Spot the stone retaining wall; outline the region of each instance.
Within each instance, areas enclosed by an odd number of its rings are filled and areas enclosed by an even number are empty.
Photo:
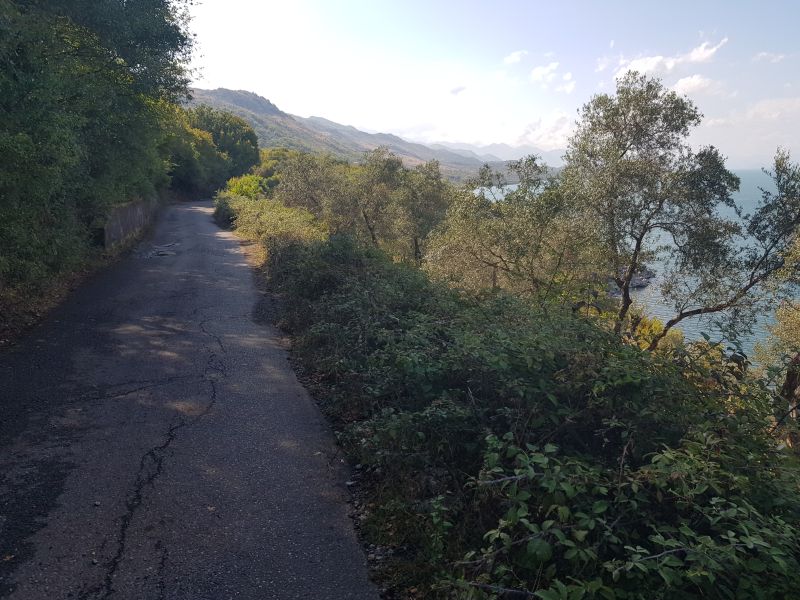
[[[157,197],[137,200],[113,208],[108,215],[103,231],[103,243],[105,248],[109,249],[128,240],[139,233],[153,221],[160,207],[161,203]]]

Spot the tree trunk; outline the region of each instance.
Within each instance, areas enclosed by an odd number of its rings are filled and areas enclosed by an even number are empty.
[[[622,288],[622,300],[615,324],[614,331],[615,335],[620,335],[624,324],[625,319],[632,303],[632,299],[630,295],[630,283],[626,281],[626,283]]]
[[[370,235],[371,240],[374,247],[379,247],[378,240],[375,232],[374,227],[371,222],[364,209],[361,209],[362,218],[363,218],[366,226]]]
[[[790,420],[791,424],[790,430],[787,437],[787,443],[795,449],[800,448],[800,432],[797,431],[798,419],[798,405],[800,405],[800,353],[797,353],[790,362],[788,367],[786,376],[780,393],[780,397],[785,403],[787,412],[782,418]]]

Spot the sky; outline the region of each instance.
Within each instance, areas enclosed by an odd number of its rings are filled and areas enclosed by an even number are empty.
[[[800,154],[800,1],[705,0],[658,2],[585,1],[367,0],[203,0],[193,6],[191,28],[198,39],[193,63],[195,87],[242,89],[261,94],[289,114],[322,117],[367,131],[393,133],[414,141],[485,144],[533,145],[546,151],[565,148],[582,106],[595,94],[615,92],[615,78],[630,68],[661,78],[664,85],[690,97],[704,115],[703,123],[691,133],[694,146],[713,144],[723,152],[732,168],[768,168],[779,145]]]

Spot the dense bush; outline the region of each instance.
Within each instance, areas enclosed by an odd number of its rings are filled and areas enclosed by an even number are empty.
[[[419,264],[424,256],[426,236],[443,217],[453,190],[443,178],[436,160],[421,164],[412,169],[406,168],[400,159],[382,147],[365,153],[360,163],[348,163],[326,155],[317,155],[281,150],[264,153],[261,164],[253,171],[267,180],[269,195],[292,207],[303,208],[326,223],[331,232],[348,235],[382,249],[396,259]]]
[[[379,250],[362,246],[344,235],[310,243],[273,236],[268,272],[274,287],[283,297],[282,323],[296,338],[295,350],[328,415],[338,424],[340,441],[354,461],[362,464],[371,510],[364,529],[370,540],[398,551],[392,583],[401,589],[413,587],[426,597],[649,598],[791,598],[800,581],[797,536],[800,517],[795,459],[779,448],[769,431],[770,395],[710,347],[682,348],[656,355],[624,343],[606,329],[571,312],[535,310],[524,302],[499,293],[471,300],[427,279],[419,270],[393,262]],[[240,226],[248,217],[234,209]]]
[[[193,109],[174,107],[168,127],[166,149],[169,156],[169,172],[172,188],[190,195],[210,195],[224,186],[229,178],[242,176],[259,161],[259,151],[253,129],[241,119],[231,114],[204,106]]]
[[[187,111],[188,116],[191,127],[210,133],[215,146],[225,159],[228,170],[227,178],[239,176],[245,173],[259,162],[260,156],[256,133],[245,120],[231,113],[213,108],[205,105],[201,105]],[[224,185],[224,180],[218,182],[217,187]]]
[[[0,11],[0,156],[0,294],[7,295],[12,290],[37,289],[51,278],[80,264],[89,249],[90,233],[111,205],[141,195],[148,195],[167,182],[162,151],[165,99],[179,83],[169,69],[180,70],[180,64],[161,65],[161,87],[150,81],[145,90],[122,57],[124,40],[107,38],[105,29],[93,29],[71,17],[87,22],[114,2],[99,2],[78,12],[71,5],[1,1]],[[166,31],[179,32],[175,13],[149,15],[146,26],[140,22],[139,35],[154,37],[140,40],[140,48],[145,52],[152,45],[179,53],[191,43],[188,38],[159,39]],[[142,17],[138,8],[129,10],[128,19]],[[150,75],[157,76],[158,65],[149,63]],[[171,2],[153,2],[153,8]]]
[[[736,182],[714,149],[691,155],[682,143],[697,110],[655,81],[631,74],[621,82],[617,94],[626,102],[635,96],[630,123],[649,122],[650,132],[626,131],[642,146],[625,159],[639,170],[623,170],[631,183],[617,189],[620,148],[593,150],[595,143],[621,144],[623,158],[633,143],[593,121],[599,109],[618,101],[602,94],[584,108],[585,125],[572,145],[571,165],[557,176],[532,159],[511,165],[519,182],[513,192],[491,171],[458,192],[443,183],[435,163],[411,171],[385,150],[370,152],[356,165],[305,154],[274,155],[249,178],[234,180],[217,198],[217,215],[267,248],[267,275],[279,299],[281,325],[293,336],[298,365],[338,430],[340,443],[358,468],[365,511],[362,531],[370,542],[390,548],[394,557],[381,575],[400,597],[581,599],[795,598],[800,581],[800,499],[798,495],[796,372],[791,370],[781,391],[748,370],[747,358],[705,341],[687,343],[673,326],[699,314],[744,311],[774,300],[796,273],[798,262],[787,250],[796,240],[799,170],[782,151],[776,157],[777,194],[767,194],[746,229],[766,254],[723,243],[742,230],[739,224],[705,214],[726,201]],[[698,302],[713,301],[709,308],[687,308],[665,324],[634,311],[629,292],[635,274],[660,251],[642,245],[652,228],[665,227],[676,242],[680,269],[705,268]],[[688,158],[677,174],[650,170],[671,153]],[[578,167],[596,168],[596,156],[614,157],[603,169],[583,173]],[[739,274],[718,287],[722,263]],[[600,194],[612,207],[600,217],[594,215]],[[662,101],[685,114],[684,122],[663,111]],[[659,139],[681,143],[649,155]],[[772,277],[775,289],[747,294]],[[666,196],[681,205],[677,213],[664,204]],[[752,275],[742,288],[736,278],[747,270]],[[621,214],[636,226],[616,228]],[[690,199],[704,210],[688,210]]]
[[[170,188],[188,194],[211,194],[229,178],[243,173],[258,161],[259,154],[254,131],[235,115],[204,108],[188,111],[177,104],[187,98],[187,66],[193,38],[187,30],[187,0],[152,0],[144,3],[113,0],[0,0],[0,259],[0,343],[5,342],[6,332],[19,330],[31,322],[70,276],[102,253],[102,229],[109,211],[116,205],[144,197],[151,198]]]
[[[215,197],[215,217],[221,224],[234,227],[239,235],[247,239],[262,242],[267,246],[274,241],[280,240],[284,242],[317,240],[325,238],[325,228],[309,213],[303,209],[287,207],[275,200],[236,194],[232,189],[247,192],[249,175],[242,178],[234,178],[229,182],[230,187],[217,193]]]

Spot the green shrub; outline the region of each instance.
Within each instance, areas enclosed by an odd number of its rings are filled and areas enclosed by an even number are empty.
[[[384,577],[396,591],[433,598],[621,598],[791,598],[800,582],[798,535],[800,508],[796,459],[780,447],[770,431],[770,393],[712,346],[674,344],[666,351],[652,354],[622,340],[597,321],[557,306],[540,307],[500,292],[468,297],[430,279],[417,268],[395,262],[382,251],[342,235],[328,236],[309,213],[268,200],[252,200],[228,191],[217,195],[217,211],[229,218],[242,236],[263,242],[268,251],[267,273],[273,290],[282,297],[280,323],[293,335],[295,356],[323,409],[336,425],[340,443],[360,471],[370,510],[362,529],[368,540],[398,551]]]
[[[246,196],[238,195],[227,189],[217,193],[215,197],[215,216],[220,222],[231,225],[242,237],[269,245],[271,239],[280,239],[286,242],[299,241],[307,242],[324,239],[326,235],[325,228],[306,209],[290,208],[277,201],[268,199],[253,199]],[[238,186],[238,181],[234,179],[234,187]]]
[[[382,253],[343,236],[310,244],[273,242],[268,270],[274,287],[286,296],[282,323],[295,335],[295,352],[319,389],[323,408],[338,424],[340,441],[354,461],[363,464],[373,508],[364,528],[372,541],[403,549],[406,568],[397,567],[395,585],[426,589],[427,597],[648,598],[790,598],[800,581],[797,536],[800,517],[795,462],[770,437],[768,394],[755,383],[736,377],[722,355],[679,348],[669,354],[651,354],[623,342],[591,320],[558,309],[540,310],[500,293],[469,299],[428,280],[419,270],[392,262]]]
[[[168,184],[166,136],[172,105],[186,90],[185,66],[192,40],[172,0],[157,0],[146,5],[103,0],[87,3],[65,2],[27,2],[0,0],[0,212],[0,330],[18,328],[17,318],[38,314],[54,290],[58,290],[70,273],[85,265],[88,258],[99,253],[96,233],[112,206],[139,197],[151,197]]]
[[[227,191],[234,195],[242,196],[251,200],[256,200],[264,198],[267,194],[268,189],[267,180],[257,175],[247,174],[229,180],[226,187]]]
[[[507,434],[503,440],[490,436],[483,470],[474,482],[479,506],[488,511],[502,509],[493,528],[486,533],[481,549],[470,552],[461,564],[461,585],[476,590],[475,596],[482,598],[488,584],[513,589],[530,589],[531,582],[538,582],[537,596],[545,600],[552,598],[791,598],[796,590],[798,501],[787,492],[797,483],[794,474],[786,476],[787,465],[766,445],[756,451],[753,441],[705,431],[689,434],[680,443],[651,454],[640,465],[627,463],[623,453],[616,469],[552,444],[517,446]]]

